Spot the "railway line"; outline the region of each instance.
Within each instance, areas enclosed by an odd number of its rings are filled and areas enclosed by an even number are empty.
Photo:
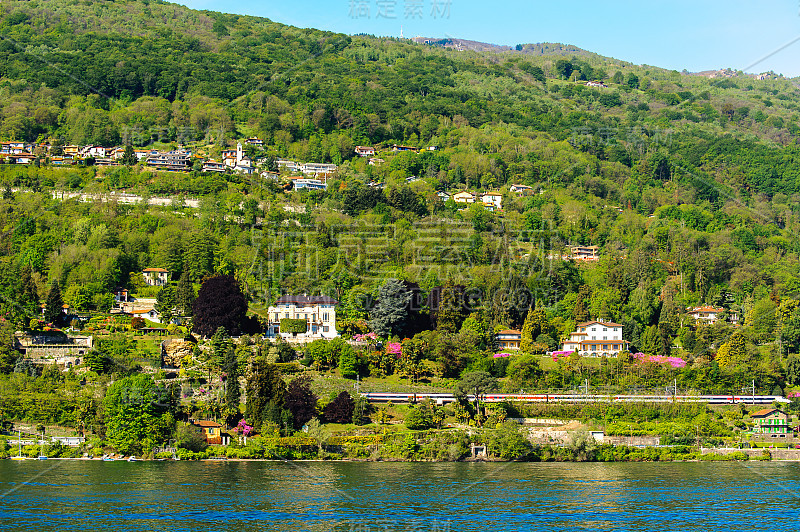
[[[593,403],[597,402],[614,403],[687,403],[768,405],[774,402],[783,403],[790,403],[787,399],[781,396],[765,395],[607,395],[585,394],[487,394],[481,398],[484,402],[493,403],[508,401],[513,402],[540,403]],[[377,393],[369,392],[360,394],[369,401],[375,403],[414,403],[430,399],[440,405],[456,402],[454,394],[432,393]],[[469,396],[470,401],[475,400],[474,396]]]

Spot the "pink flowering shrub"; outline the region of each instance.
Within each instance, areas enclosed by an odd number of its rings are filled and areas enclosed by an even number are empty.
[[[248,436],[253,432],[253,427],[248,425],[245,420],[240,420],[237,426],[232,430],[236,433],[238,433],[244,436]]]
[[[493,358],[503,358],[511,356],[509,353],[505,353],[501,352],[502,353],[495,353],[493,356]]]
[[[790,398],[800,397],[800,391],[794,391],[796,392],[791,392],[785,397]]]
[[[373,342],[377,340],[377,336],[374,332],[370,332],[365,334],[357,334],[353,335],[353,339],[358,342]]]
[[[387,354],[395,355],[399,358],[402,353],[402,348],[400,342],[388,342],[386,345],[386,350]]]
[[[570,356],[573,352],[574,351],[555,351],[550,353],[553,360],[557,362],[560,358],[565,358]]]
[[[661,364],[668,364],[674,369],[680,369],[686,366],[686,361],[678,357],[666,357],[659,355],[646,355],[640,352],[638,353],[632,354],[632,357],[640,362],[651,362]]]

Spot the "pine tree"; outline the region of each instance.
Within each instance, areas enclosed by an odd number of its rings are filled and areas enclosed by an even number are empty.
[[[213,367],[221,369],[226,362],[228,355],[228,351],[233,351],[231,340],[225,328],[221,326],[217,328],[217,329],[211,339],[212,352],[211,361]]]
[[[188,271],[184,271],[181,275],[175,293],[175,303],[176,301],[175,311],[179,317],[187,317],[192,315],[192,306],[195,300],[194,288],[189,277]]]
[[[574,310],[574,318],[577,323],[585,322],[591,319],[589,308],[590,305],[591,291],[590,287],[586,285],[582,285],[579,290],[577,297],[577,301]]]
[[[225,401],[228,412],[232,414],[238,414],[239,410],[239,405],[241,394],[239,380],[238,359],[232,345],[228,345],[224,358],[223,370],[226,374],[226,378]]]
[[[39,304],[39,297],[36,284],[32,277],[32,269],[27,265],[21,269],[19,292],[19,304],[24,314],[24,318],[29,318],[38,316]]]
[[[251,422],[255,429],[259,429],[264,418],[264,412],[271,401],[282,406],[284,402],[286,391],[286,386],[277,367],[273,364],[268,363],[262,359],[254,359],[248,367],[246,387],[246,406],[245,415],[247,420]]]
[[[132,146],[129,143],[125,148],[121,161],[122,164],[126,166],[134,166],[137,162],[137,158],[134,151]]]
[[[58,283],[54,281],[52,284],[46,300],[45,313],[45,322],[56,324],[61,318],[63,314],[63,301]]]

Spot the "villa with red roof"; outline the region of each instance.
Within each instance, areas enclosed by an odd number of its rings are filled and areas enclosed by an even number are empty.
[[[143,276],[146,283],[150,286],[163,286],[169,283],[169,271],[162,268],[147,268],[143,270]]]
[[[718,308],[713,306],[705,305],[689,309],[688,314],[694,318],[697,322],[704,322],[712,325],[720,319],[720,315],[725,312],[725,308]]]
[[[577,324],[575,332],[571,333],[569,338],[563,342],[561,350],[577,352],[582,356],[607,356],[616,357],[619,352],[628,350],[629,341],[622,340],[623,326],[617,323],[599,320]]]

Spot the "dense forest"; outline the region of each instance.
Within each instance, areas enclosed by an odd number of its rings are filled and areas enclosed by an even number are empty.
[[[2,370],[10,373],[19,363],[10,343],[14,330],[26,328],[56,286],[66,303],[81,313],[108,313],[117,286],[154,297],[160,295],[143,285],[140,272],[147,267],[168,268],[173,282],[190,283],[195,293],[212,274],[232,275],[243,286],[251,314],[260,318],[279,294],[326,294],[339,300],[337,328],[347,337],[377,333],[387,344],[354,354],[342,345],[310,347],[300,354],[318,370],[357,374],[437,381],[448,387],[462,374],[484,370],[504,380],[508,389],[569,389],[581,385],[655,388],[676,381],[682,389],[734,393],[754,380],[759,391],[781,393],[800,383],[800,220],[796,211],[800,194],[800,93],[796,81],[771,74],[762,80],[740,72],[713,79],[589,54],[528,53],[548,47],[527,45],[496,53],[461,52],[394,39],[344,35],[290,27],[261,18],[196,11],[163,2],[0,1],[0,140],[63,145],[190,147],[197,156],[216,156],[249,136],[264,139],[264,146],[247,150],[257,160],[291,159],[339,165],[324,191],[290,190],[279,180],[229,174],[156,172],[141,166],[51,168],[45,150],[32,165],[0,165],[0,308],[3,314]],[[624,356],[601,364],[544,359],[582,320],[607,319],[621,324],[634,352],[686,360],[680,370]],[[60,191],[81,191],[99,196],[124,190],[147,198],[160,195],[175,198],[171,207],[58,198]],[[437,192],[500,191],[504,207],[498,211],[441,200]],[[508,328],[523,329],[523,357],[496,360],[494,332]],[[726,308],[725,318],[713,325],[696,324],[686,310],[702,303]],[[599,246],[600,261],[584,263],[559,258],[570,245]],[[353,153],[356,145],[376,146],[384,162],[373,166]],[[419,152],[391,153],[394,143],[419,148]],[[511,184],[529,185],[530,196],[510,192]],[[183,203],[189,197],[199,198],[199,208]]]

